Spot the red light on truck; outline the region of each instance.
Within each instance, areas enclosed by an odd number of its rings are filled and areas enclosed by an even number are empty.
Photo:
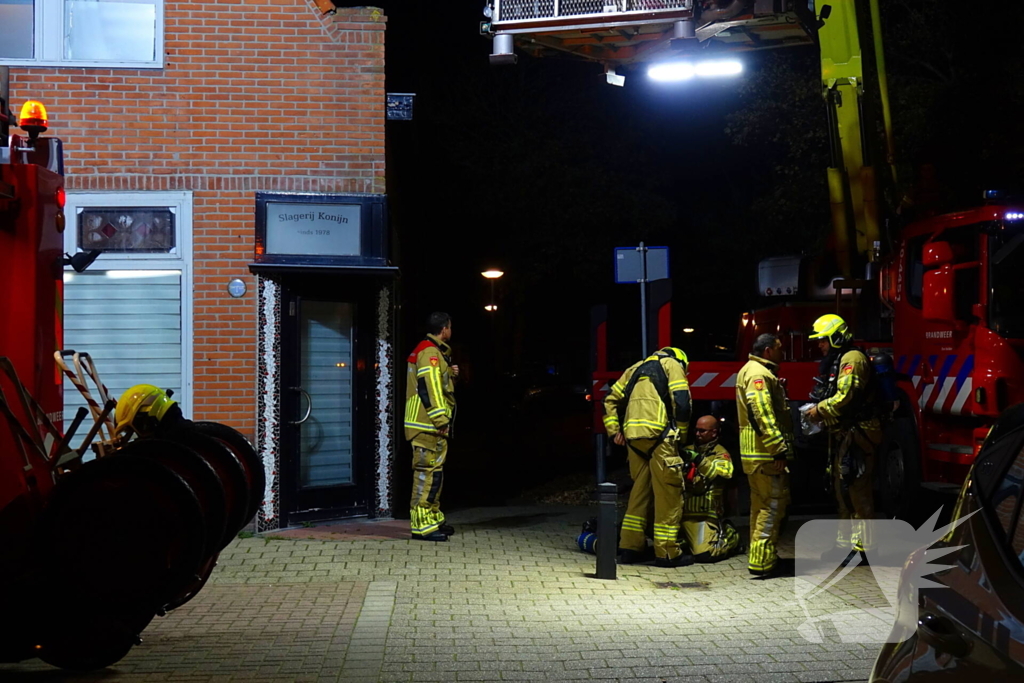
[[[59,208],[62,209],[65,207],[66,197],[66,193],[63,187],[59,187],[56,191],[55,196],[56,202]]]

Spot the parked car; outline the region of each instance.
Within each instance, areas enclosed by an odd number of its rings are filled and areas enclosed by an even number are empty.
[[[992,429],[959,495],[952,519],[963,521],[934,547],[960,548],[932,563],[953,566],[925,577],[943,586],[919,589],[915,614],[900,614],[890,639],[876,659],[870,683],[954,681],[993,683],[1024,681],[1024,481],[1024,403],[1007,410]],[[900,581],[901,595],[906,595],[915,576],[920,576],[925,561],[923,548],[912,555],[903,569]]]

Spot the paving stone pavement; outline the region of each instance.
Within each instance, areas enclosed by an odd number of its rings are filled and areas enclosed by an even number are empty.
[[[564,681],[581,680],[707,683],[865,681],[879,646],[846,642],[828,628],[817,643],[805,639],[798,628],[812,617],[886,603],[868,568],[855,568],[841,586],[804,605],[796,596],[794,579],[751,580],[744,555],[716,564],[665,570],[648,565],[618,567],[618,581],[594,580],[595,558],[577,551],[574,538],[582,521],[595,513],[587,507],[546,506],[472,509],[449,514],[459,532],[447,543],[353,536],[354,540],[258,537],[235,540],[224,552],[209,584],[194,600],[151,624],[142,635],[145,641],[111,669],[87,674],[71,674],[35,661],[0,665],[0,681],[181,681],[185,682],[340,681],[388,683],[427,681]],[[790,554],[796,524],[790,524],[781,552]]]

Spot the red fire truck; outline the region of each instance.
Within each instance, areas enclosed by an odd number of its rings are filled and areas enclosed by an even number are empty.
[[[120,401],[109,397],[88,354],[62,348],[62,284],[65,265],[82,272],[97,257],[98,251],[64,256],[64,180],[60,139],[39,136],[47,127],[45,108],[39,102],[26,102],[16,123],[29,136],[9,135],[13,123],[4,88],[0,86],[0,288],[0,498],[0,663],[37,657],[62,669],[91,670],[119,661],[136,643],[151,620],[187,602],[203,588],[222,550],[255,515],[267,486],[262,463],[248,440],[226,425],[186,420],[168,392],[149,385],[133,386]],[[82,391],[91,409],[81,408],[66,430],[62,413],[64,374]],[[70,444],[78,428],[86,424],[80,446]],[[100,399],[95,401],[87,385],[90,378]]]

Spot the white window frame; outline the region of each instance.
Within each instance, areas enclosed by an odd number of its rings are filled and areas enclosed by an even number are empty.
[[[65,214],[68,218],[64,238],[64,248],[69,255],[84,251],[77,247],[78,217],[82,211],[93,208],[168,208],[175,214],[175,249],[170,253],[123,253],[101,254],[87,270],[181,270],[181,325],[183,413],[185,417],[191,419],[193,411],[194,386],[193,377],[194,367],[193,282],[192,233],[193,201],[192,192],[77,192],[69,191],[66,196]],[[64,271],[72,271],[71,266],[66,266]],[[103,368],[98,368],[101,376]]]
[[[164,54],[165,0],[152,0],[156,6],[156,25],[155,30],[154,61],[126,61],[70,60],[64,59],[64,0],[34,0],[34,58],[28,59],[0,58],[0,65],[13,66],[47,66],[54,67],[65,66],[111,68],[159,69],[164,67]]]

